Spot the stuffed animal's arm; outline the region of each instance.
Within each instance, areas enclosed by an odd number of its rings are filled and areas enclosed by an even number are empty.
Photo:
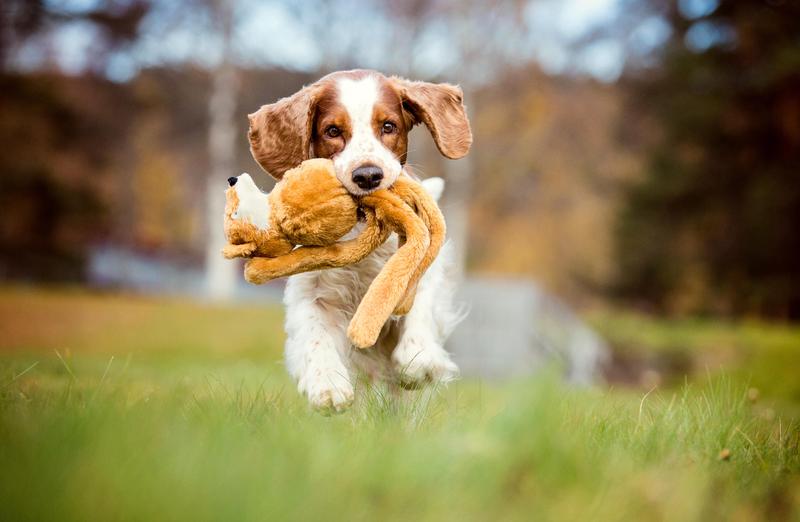
[[[243,257],[250,257],[256,251],[257,247],[256,242],[246,242],[248,243],[232,244],[227,244],[222,250],[223,256],[227,259],[231,259]]]
[[[229,243],[222,250],[223,256],[228,259],[257,256],[274,257],[286,254],[292,250],[293,246],[279,230],[271,228],[261,229],[246,221],[229,221],[226,225],[226,233]]]
[[[253,224],[232,219],[230,209],[226,207],[226,216],[224,228],[228,244],[222,249],[222,253],[225,258],[230,259],[241,257],[247,257],[253,254],[257,248],[257,240],[259,235],[259,231]]]
[[[385,242],[390,232],[388,228],[379,223],[372,209],[366,208],[365,212],[366,216],[366,226],[364,231],[353,239],[324,246],[301,246],[281,256],[271,258],[257,257],[248,261],[245,267],[245,279],[250,283],[261,284],[277,278],[320,269],[340,267],[352,264],[362,260],[376,248]]]
[[[446,234],[446,226],[444,218],[434,199],[421,184],[414,181],[409,178],[399,177],[391,190],[416,211],[423,221],[429,232],[430,238],[430,243],[423,259],[410,279],[405,293],[394,313],[400,315],[408,313],[413,305],[417,286],[421,278],[436,258],[444,242]]]
[[[423,222],[401,198],[387,190],[379,190],[361,198],[365,206],[374,208],[379,221],[387,224],[400,234],[406,236],[406,241],[386,263],[378,275],[373,281],[351,320],[347,333],[351,342],[358,348],[366,348],[375,344],[382,328],[406,291],[408,282],[425,256],[429,243],[428,232]]]

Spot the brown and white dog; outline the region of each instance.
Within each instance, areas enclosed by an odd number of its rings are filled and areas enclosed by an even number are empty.
[[[439,151],[449,159],[464,157],[473,141],[460,89],[452,85],[410,81],[363,69],[333,73],[291,95],[250,114],[249,138],[254,159],[276,179],[306,159],[317,157],[332,158],[338,179],[352,194],[361,195],[380,188],[389,188],[401,174],[413,177],[406,166],[409,132],[414,125],[424,123],[431,133]],[[287,340],[285,351],[287,369],[314,408],[340,412],[353,402],[355,377],[360,374],[409,387],[453,380],[459,371],[442,345],[461,316],[453,304],[454,283],[449,275],[452,251],[445,247],[420,282],[414,306],[406,316],[393,318],[384,329],[376,346],[366,350],[355,350],[346,337],[347,325],[368,286],[397,247],[395,236],[357,265],[291,276],[285,290]],[[442,180],[433,177],[422,184],[437,200],[443,188]]]

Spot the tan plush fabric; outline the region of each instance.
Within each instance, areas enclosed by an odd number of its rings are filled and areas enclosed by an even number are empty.
[[[351,342],[358,348],[364,348],[374,345],[383,326],[407,291],[409,282],[416,272],[424,258],[430,242],[429,234],[422,220],[403,199],[390,190],[379,190],[362,198],[362,202],[366,207],[374,208],[378,219],[406,239],[387,262],[373,281],[351,320],[347,333]]]
[[[430,237],[430,241],[424,257],[409,281],[407,289],[395,312],[399,315],[403,315],[408,312],[413,304],[416,287],[420,279],[436,258],[444,242],[446,234],[446,227],[444,217],[436,203],[419,183],[400,177],[391,189],[396,194],[420,216],[428,231]]]
[[[312,159],[287,172],[269,195],[269,209],[265,208],[264,213],[269,212],[269,226],[263,230],[248,222],[237,220],[233,217],[239,203],[235,187],[230,187],[226,192],[225,231],[229,244],[222,250],[226,258],[251,257],[272,261],[262,271],[256,268],[249,271],[254,283],[262,283],[272,279],[319,268],[340,266],[361,260],[380,244],[381,230],[371,230],[377,226],[373,217],[369,233],[355,241],[339,244],[335,242],[357,224],[358,205],[336,178],[330,160]],[[323,249],[310,248],[293,250],[296,245],[329,246]],[[289,258],[278,257],[291,254]]]
[[[403,314],[408,312],[413,304],[417,283],[438,254],[445,237],[444,219],[436,203],[419,184],[406,177],[399,177],[392,188],[379,190],[357,199],[351,196],[336,179],[331,160],[312,159],[287,172],[269,196],[269,227],[265,230],[233,218],[239,200],[232,186],[226,193],[225,232],[230,243],[222,252],[227,257],[251,257],[245,268],[245,279],[252,283],[261,284],[270,280],[312,270],[345,266],[360,261],[384,242],[392,230],[400,236],[400,246],[372,283],[357,309],[348,329],[348,336],[355,347],[364,348],[374,345],[384,324],[392,313]],[[358,237],[344,242],[336,242],[357,224],[359,207],[366,217],[366,227]]]
[[[229,244],[224,247],[222,251],[223,256],[229,259],[240,257],[262,256],[275,257],[290,252],[294,246],[280,231],[272,227],[267,229],[261,229],[248,222],[234,219],[233,216],[239,206],[239,199],[233,186],[226,190],[226,201],[224,223],[224,231]],[[269,211],[265,207],[264,212]]]
[[[245,279],[249,282],[255,284],[262,284],[271,280],[296,274],[315,270],[345,266],[362,260],[387,239],[390,232],[388,228],[377,222],[374,212],[370,210],[366,213],[367,227],[359,236],[351,240],[322,246],[306,246],[300,247],[278,257],[253,257],[245,266]]]
[[[272,226],[279,227],[294,244],[314,246],[333,244],[357,224],[357,204],[336,177],[330,159],[313,159],[303,162],[301,166],[287,171],[282,181],[277,184],[269,196]]]

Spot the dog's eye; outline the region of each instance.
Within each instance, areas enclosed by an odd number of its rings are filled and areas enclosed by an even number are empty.
[[[385,134],[390,134],[396,131],[397,127],[393,122],[388,121],[383,124],[382,129],[382,133]]]
[[[341,131],[338,127],[334,126],[329,126],[325,131],[326,136],[330,138],[335,138],[341,135]]]

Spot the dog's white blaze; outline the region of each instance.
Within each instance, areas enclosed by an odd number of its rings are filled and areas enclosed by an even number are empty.
[[[372,119],[374,107],[379,97],[379,84],[374,75],[355,80],[347,78],[339,80],[337,86],[340,101],[348,113],[350,120],[352,134],[341,153],[334,157],[334,164],[337,177],[351,193],[362,194],[366,192],[352,182],[352,171],[359,166],[370,164],[376,165],[383,170],[384,178],[378,188],[386,188],[392,185],[401,171],[401,166],[397,158],[379,141],[374,132]]]
[[[234,188],[239,199],[239,204],[233,215],[233,219],[239,219],[248,221],[257,227],[263,229],[268,228],[270,213],[268,198],[268,194],[263,193],[257,186],[248,173],[244,173],[239,176]]]
[[[346,108],[351,119],[353,136],[350,143],[362,140],[369,141],[369,138],[377,142],[372,131],[371,124],[373,109],[378,97],[378,85],[376,80],[372,75],[358,80],[341,79],[338,84],[340,101]]]

